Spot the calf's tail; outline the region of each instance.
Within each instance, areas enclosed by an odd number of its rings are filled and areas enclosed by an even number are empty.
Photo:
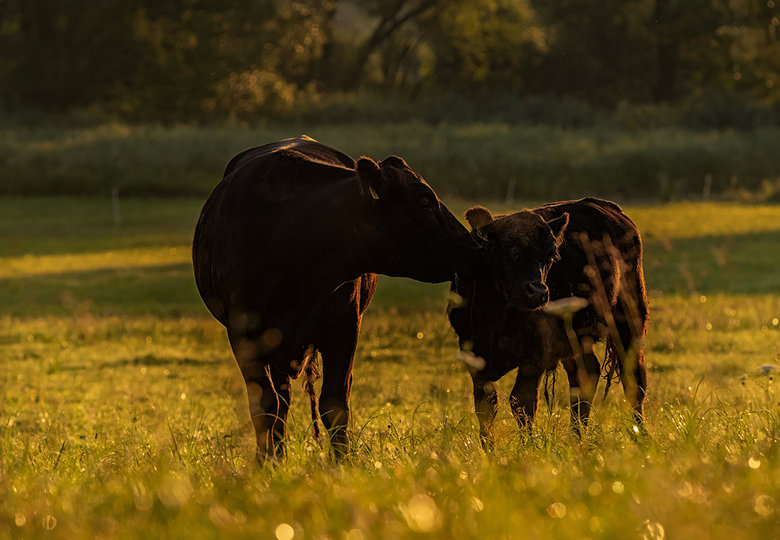
[[[615,342],[611,336],[606,339],[605,360],[602,369],[605,373],[606,383],[604,393],[604,399],[606,399],[608,392],[613,381],[617,378],[619,379],[619,371],[620,357]]]
[[[634,290],[634,294],[629,294],[622,300],[629,305],[618,305],[618,312],[616,317],[617,329],[606,338],[606,347],[605,362],[603,368],[605,372],[606,383],[604,395],[605,399],[613,380],[620,378],[621,371],[627,368],[634,369],[634,363],[643,364],[642,348],[649,317],[649,309],[646,288],[642,268],[640,252],[638,265],[633,268],[629,278],[630,283]],[[620,340],[617,344],[615,338]]]
[[[305,376],[304,381],[304,389],[310,398],[310,402],[313,436],[316,442],[320,442],[320,434],[318,410],[316,400],[315,382],[320,376],[318,361],[318,355],[316,350],[309,351],[305,360],[304,371]]]

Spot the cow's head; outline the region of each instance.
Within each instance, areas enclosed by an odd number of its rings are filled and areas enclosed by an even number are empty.
[[[497,290],[501,292],[509,303],[518,308],[533,309],[544,305],[549,299],[549,292],[546,282],[547,273],[558,256],[558,249],[563,241],[563,234],[569,220],[567,212],[549,221],[530,211],[523,211],[495,219],[487,208],[476,206],[467,211],[466,218],[472,228],[474,234],[483,241],[488,254],[492,279]]]
[[[377,164],[371,159],[363,157],[358,160],[356,165],[362,195],[367,207],[367,220],[371,226],[366,241],[373,247],[371,251],[373,271],[387,275],[408,277],[427,282],[450,281],[456,272],[468,274],[483,261],[484,250],[468,231],[438,198],[432,188],[399,157],[391,156]]]

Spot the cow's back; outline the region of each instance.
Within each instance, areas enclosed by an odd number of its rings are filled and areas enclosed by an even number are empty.
[[[567,239],[575,233],[580,234],[584,233],[594,240],[602,240],[604,234],[608,234],[614,241],[621,241],[625,238],[638,237],[638,231],[635,225],[615,202],[589,197],[577,200],[552,203],[531,210],[548,221],[565,213],[569,213],[569,223],[567,227]]]
[[[305,135],[298,137],[274,142],[248,149],[234,156],[227,165],[223,176],[226,177],[236,170],[252,162],[285,150],[294,151],[306,156],[313,161],[354,169],[355,163],[351,157],[333,148],[323,144]]]
[[[306,136],[284,140],[245,150],[233,158],[226,167],[222,183],[230,186],[231,197],[237,202],[256,205],[266,203],[272,204],[322,188],[329,183],[355,174],[355,161],[347,155],[335,149],[320,143]]]

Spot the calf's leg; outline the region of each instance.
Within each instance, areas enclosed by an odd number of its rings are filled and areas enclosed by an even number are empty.
[[[600,374],[600,365],[592,350],[593,341],[589,339],[587,343],[581,343],[582,359],[572,359],[564,364],[566,369],[570,390],[570,401],[572,429],[579,438],[587,424]]]
[[[647,390],[647,377],[642,340],[643,336],[635,336],[628,324],[617,324],[622,347],[608,342],[607,350],[609,354],[617,354],[619,358],[619,369],[620,377],[626,398],[633,410],[634,420],[640,428],[643,424],[644,416],[643,408]]]
[[[513,414],[521,430],[529,429],[532,425],[538,404],[539,396],[539,385],[542,372],[535,370],[522,371],[518,370],[516,380],[510,395],[510,406]]]
[[[644,404],[647,388],[647,377],[646,368],[644,360],[644,351],[639,350],[628,356],[627,361],[622,363],[620,375],[622,384],[626,398],[631,406],[633,410],[634,419],[639,427],[643,426],[644,418]]]
[[[498,396],[495,385],[492,381],[482,378],[477,375],[472,375],[474,401],[475,405],[475,410],[479,424],[480,430],[480,441],[483,448],[486,451],[492,450],[494,442],[492,428],[498,407]]]

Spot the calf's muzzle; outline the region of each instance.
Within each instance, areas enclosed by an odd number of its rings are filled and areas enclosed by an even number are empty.
[[[533,309],[541,306],[547,303],[549,299],[549,289],[543,282],[527,281],[521,286],[521,290],[525,296],[526,303],[527,307]]]

